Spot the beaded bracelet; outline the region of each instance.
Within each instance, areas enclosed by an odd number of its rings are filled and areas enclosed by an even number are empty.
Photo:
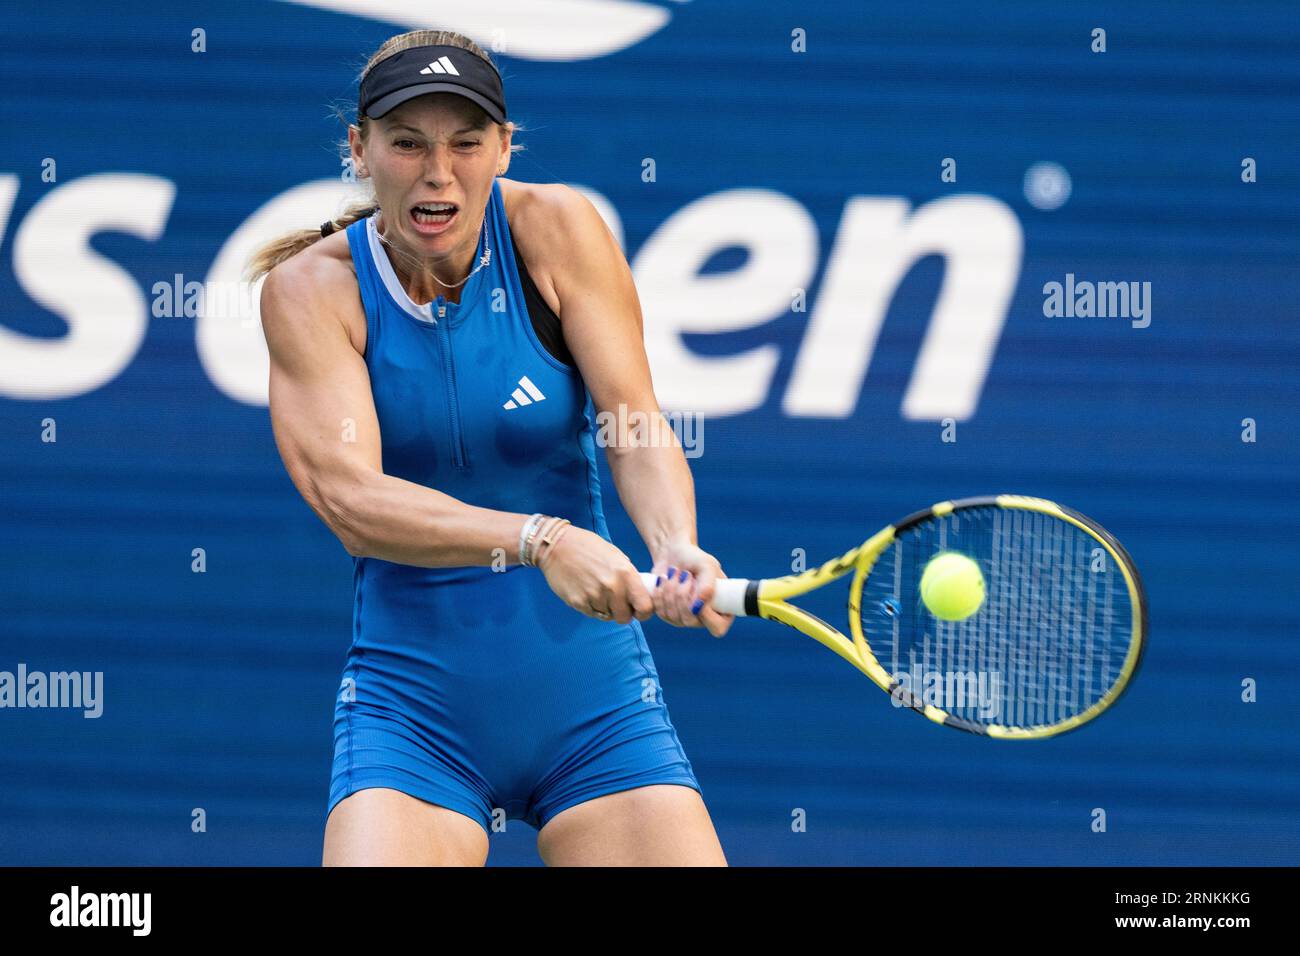
[[[519,538],[517,555],[521,564],[525,563],[524,560],[524,550],[525,542],[531,528],[537,521],[541,517],[540,513],[534,513],[527,518],[523,525],[519,534]]]
[[[527,543],[537,526],[546,516],[542,513],[533,513],[526,521],[521,530],[519,538],[518,556],[520,564],[527,566]]]
[[[521,533],[522,543],[520,551],[520,563],[526,566],[536,566],[535,556],[538,546],[536,542],[560,524],[568,520],[538,513],[532,517],[526,525],[523,533]]]
[[[536,541],[548,524],[554,520],[551,516],[543,515],[530,531],[525,541],[521,562],[528,566],[536,566],[533,558]]]
[[[558,524],[565,519],[549,516],[542,521],[526,543],[525,552],[529,566],[537,566],[536,557],[539,551],[541,539],[550,534]]]

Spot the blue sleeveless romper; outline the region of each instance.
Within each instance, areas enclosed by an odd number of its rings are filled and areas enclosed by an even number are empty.
[[[354,561],[353,635],[334,716],[335,746],[327,814],[346,796],[364,788],[388,787],[472,817],[489,833],[516,818],[540,830],[558,812],[595,797],[649,784],[678,784],[701,790],[669,716],[640,622],[599,621],[573,610],[551,591],[539,569],[520,566],[423,568],[358,556]],[[515,260],[500,184],[494,181],[477,254],[491,246],[490,263],[466,281],[460,303],[414,304],[401,286],[375,232],[373,215],[346,229],[367,322],[366,360],[381,432],[383,471],[483,508],[561,516],[609,541],[595,456],[593,405],[579,371],[548,354],[532,326]],[[518,561],[513,547],[504,560]]]

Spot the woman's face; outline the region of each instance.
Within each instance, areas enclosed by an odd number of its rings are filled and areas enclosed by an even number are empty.
[[[370,176],[383,217],[385,239],[398,243],[417,256],[440,259],[477,247],[478,234],[494,178],[508,166],[510,136],[471,102],[456,94],[432,93],[409,100],[372,122],[363,143],[355,126],[348,131],[357,176]],[[457,207],[451,216],[431,216],[417,209],[439,203],[449,203]],[[487,124],[481,128],[472,128],[481,121]]]

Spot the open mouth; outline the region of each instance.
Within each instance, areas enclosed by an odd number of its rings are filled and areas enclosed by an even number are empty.
[[[412,220],[422,232],[438,232],[448,226],[458,214],[460,208],[451,203],[431,203],[417,205],[411,208],[410,215]]]

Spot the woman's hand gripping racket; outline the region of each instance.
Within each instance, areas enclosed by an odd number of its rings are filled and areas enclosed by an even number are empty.
[[[813,570],[771,579],[719,578],[711,606],[724,613],[765,618],[791,626],[835,651],[898,701],[944,726],[1001,739],[1040,739],[1072,730],[1100,715],[1119,698],[1139,666],[1147,630],[1147,605],[1140,577],[1130,557],[1115,538],[1090,518],[1046,500],[1012,494],[943,502],[885,528],[858,547]],[[841,577],[854,571],[848,603],[850,638],[815,615],[787,602]],[[655,575],[642,573],[648,588],[653,589]]]

